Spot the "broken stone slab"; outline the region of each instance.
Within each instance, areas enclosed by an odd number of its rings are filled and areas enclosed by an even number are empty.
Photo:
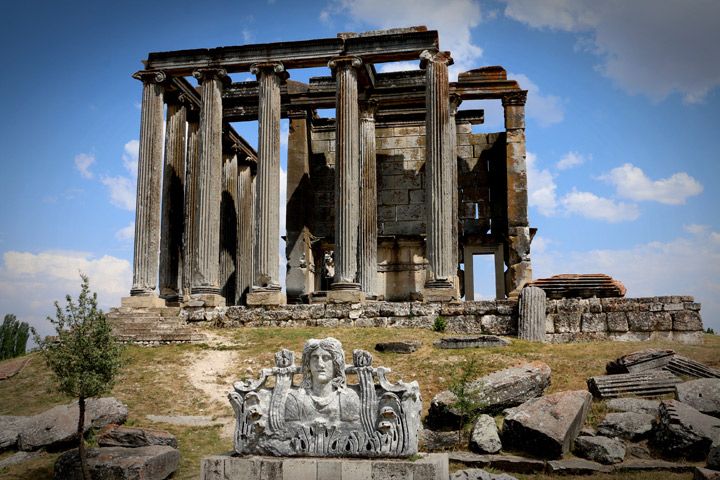
[[[461,431],[438,431],[427,429],[423,429],[420,433],[420,443],[423,447],[423,450],[429,452],[437,452],[456,449],[458,446],[463,435]]]
[[[469,398],[480,407],[477,412],[491,414],[500,412],[507,408],[519,405],[527,400],[540,396],[550,383],[551,371],[549,366],[542,362],[532,362],[517,366],[497,371],[469,383],[466,387]],[[436,395],[431,401],[427,422],[435,428],[460,428],[461,416],[455,405],[458,400],[456,395],[450,391],[446,390]]]
[[[476,348],[506,346],[510,344],[510,340],[499,337],[495,335],[475,335],[473,336],[451,337],[444,337],[434,343],[434,346],[443,349],[457,349]]]
[[[99,447],[123,447],[134,448],[153,445],[164,445],[177,448],[178,446],[176,437],[172,434],[163,430],[144,428],[117,426],[111,426],[98,435],[96,439]]]
[[[537,459],[513,455],[487,454],[478,454],[469,452],[457,451],[447,453],[450,461],[474,468],[491,468],[508,472],[528,474],[545,472],[545,461]]]
[[[0,452],[1,452],[7,449],[13,448],[17,445],[17,441],[19,434],[23,427],[30,417],[20,416],[0,416]]]
[[[0,461],[0,470],[9,466],[18,464],[23,463],[38,457],[46,455],[46,452],[42,451],[28,452],[20,451],[12,455],[1,460]]]
[[[720,379],[716,378],[700,378],[702,379],[692,380],[676,385],[676,389],[675,398],[679,401],[688,405],[705,414],[720,417]]]
[[[649,437],[652,429],[652,423],[654,419],[653,415],[631,412],[616,412],[614,413],[608,413],[603,420],[597,427],[598,434],[608,437],[618,437],[632,441],[638,441]]]
[[[87,461],[91,476],[105,480],[164,480],[177,470],[181,456],[177,449],[167,446],[154,445],[135,448],[115,447],[93,448],[87,450]],[[76,449],[65,452],[56,460],[53,480],[83,480],[78,451]]]
[[[572,443],[576,438],[586,419],[592,400],[590,393],[586,391],[565,391],[530,400],[517,407],[511,409],[504,422],[502,434],[503,445],[532,453],[541,457],[553,459],[559,458],[570,450]]]
[[[704,414],[689,406],[676,400],[661,401],[658,417],[653,424],[652,443],[666,455],[675,457],[680,456],[690,459],[697,459],[701,460],[706,458],[712,445],[720,442],[720,419]]]
[[[701,363],[680,355],[676,354],[665,368],[667,370],[678,375],[682,375],[697,378],[720,378],[720,370],[709,367]]]
[[[622,441],[612,438],[601,436],[579,436],[574,443],[574,453],[579,456],[592,461],[607,465],[618,463],[622,462],[625,458],[626,450]]]
[[[450,480],[517,480],[516,477],[503,473],[493,473],[480,469],[467,469],[463,470],[459,470],[455,472],[450,476]]]
[[[220,425],[224,425],[224,422],[217,420],[210,416],[183,416],[161,415],[146,415],[146,418],[152,422],[159,423],[165,423],[178,426],[199,427],[203,427]]]
[[[401,341],[380,342],[375,345],[375,350],[381,352],[386,352],[406,354],[412,353],[416,351],[422,344],[420,341],[405,340]]]
[[[707,459],[707,467],[716,470],[720,470],[720,443],[713,443],[709,451]]]
[[[659,407],[660,401],[638,398],[615,398],[607,401],[607,408],[611,410],[623,412],[631,412],[644,414],[648,414],[653,416],[657,415]]]
[[[469,446],[472,451],[479,453],[486,453],[490,454],[499,452],[502,446],[498,431],[497,425],[494,418],[488,415],[482,414],[476,419],[470,438],[470,442]]]
[[[608,374],[613,374],[634,373],[661,368],[667,365],[672,359],[675,354],[673,350],[667,349],[663,350],[655,349],[647,349],[624,355],[607,363],[606,370]]]
[[[693,466],[659,459],[633,459],[631,460],[627,460],[621,463],[614,465],[615,472],[627,473],[653,471],[661,471],[675,473],[680,473],[692,471]]]
[[[556,475],[594,475],[602,473],[610,473],[614,470],[612,467],[584,459],[576,458],[569,458],[571,459],[554,460],[548,461],[546,470],[549,474]]]
[[[18,436],[18,449],[25,451],[31,451],[43,448],[50,450],[61,448],[77,440],[77,430],[79,410],[78,404],[76,400],[70,404],[57,406],[40,414],[28,418]],[[93,428],[99,429],[111,423],[120,424],[126,421],[128,414],[127,406],[112,397],[86,399],[85,432]]]
[[[675,385],[682,382],[680,378],[667,371],[661,370],[649,370],[637,373],[618,374],[592,377],[587,380],[588,389],[595,397],[603,399],[614,398],[630,395],[642,397],[655,397],[670,393],[674,393],[675,389]]]
[[[693,480],[720,480],[720,471],[700,467],[696,467],[693,471]]]

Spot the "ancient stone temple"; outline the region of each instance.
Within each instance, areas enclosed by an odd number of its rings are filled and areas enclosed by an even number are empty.
[[[366,299],[444,301],[473,298],[472,254],[494,254],[496,298],[515,297],[531,278],[530,245],[532,236],[527,215],[524,107],[527,93],[499,67],[484,67],[459,74],[457,82],[449,82],[448,67],[454,63],[450,52],[441,51],[437,32],[418,27],[339,35],[335,38],[232,47],[149,53],[143,70],[133,75],[143,84],[133,285],[123,307],[159,307],[168,304],[198,306],[257,305],[310,302],[358,302]],[[280,119],[289,118],[287,181],[286,285],[280,285],[279,263]],[[464,99],[500,99],[505,112],[505,130],[497,133],[473,133],[472,126],[483,122],[483,110],[458,110]],[[232,127],[233,122],[258,121],[257,153]],[[291,70],[325,66],[328,74],[302,83],[291,79]],[[418,69],[380,74],[379,63],[416,60]],[[256,81],[235,82],[230,75],[243,72],[255,75]],[[317,113],[332,108],[336,118],[323,118]]]

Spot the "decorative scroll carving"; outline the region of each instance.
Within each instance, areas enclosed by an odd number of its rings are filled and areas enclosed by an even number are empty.
[[[295,365],[293,352],[284,349],[275,354],[276,366],[263,369],[258,380],[236,382],[228,396],[237,417],[233,448],[239,454],[290,456],[373,457],[405,457],[417,453],[418,432],[420,425],[421,402],[418,383],[389,382],[386,377],[390,369],[372,366],[372,354],[363,350],[353,350],[353,365],[345,365],[345,355],[340,342],[330,337],[324,339],[310,339],[305,343],[300,367]],[[274,388],[264,386],[270,377],[275,377]],[[348,383],[348,375],[356,375],[358,383]],[[302,375],[302,381],[296,385],[293,381],[296,374]]]
[[[523,106],[526,104],[527,96],[528,91],[524,90],[519,90],[509,93],[505,93],[502,97],[502,105],[505,106],[512,105]]]
[[[134,79],[139,80],[145,83],[160,83],[167,82],[168,78],[165,72],[161,70],[140,70],[142,71],[135,72],[132,76]]]

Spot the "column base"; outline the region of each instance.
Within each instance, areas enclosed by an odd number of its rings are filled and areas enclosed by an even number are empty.
[[[246,295],[246,306],[253,306],[280,305],[286,304],[286,296],[280,289],[268,288],[259,288],[255,287]]]
[[[222,307],[226,306],[226,299],[222,296],[218,294],[210,293],[193,293],[190,297],[189,301],[181,303],[183,307]]]
[[[149,295],[137,295],[121,298],[121,307],[130,308],[164,308],[166,304],[165,300],[153,294]]]
[[[365,293],[359,290],[330,290],[327,295],[327,303],[357,303],[364,302],[366,298]]]
[[[447,302],[459,300],[459,293],[451,281],[447,280],[431,280],[426,282],[422,292],[423,302]]]

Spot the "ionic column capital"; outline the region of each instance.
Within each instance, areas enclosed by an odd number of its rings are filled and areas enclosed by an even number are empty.
[[[363,100],[359,102],[359,110],[360,120],[365,121],[374,121],[375,117],[378,107],[377,101],[373,100]]]
[[[335,73],[339,69],[345,69],[352,68],[356,69],[360,68],[364,64],[361,58],[354,56],[341,56],[331,59],[328,63],[328,67]]]
[[[443,63],[448,66],[453,65],[454,61],[449,51],[441,51],[432,49],[434,50],[424,50],[420,55],[420,61],[421,59],[420,68],[425,69],[428,63]]]
[[[503,107],[508,106],[523,106],[526,104],[527,96],[527,90],[520,90],[508,93],[507,93],[502,96],[502,103]]]
[[[166,82],[168,78],[167,74],[161,70],[140,70],[131,75],[134,79],[142,81],[144,83],[154,83],[158,84]]]
[[[305,119],[309,117],[309,112],[307,109],[303,108],[288,108],[287,113],[287,117],[291,119]]]
[[[250,73],[255,75],[259,78],[261,74],[265,73],[265,74],[269,73],[276,74],[282,80],[286,80],[289,78],[289,74],[286,70],[282,62],[261,62],[250,65]]]
[[[206,67],[202,68],[199,68],[193,71],[193,75],[198,81],[201,84],[208,80],[214,80],[216,79],[221,81],[225,84],[229,84],[231,80],[227,73],[225,69],[217,67]]]
[[[462,98],[457,94],[454,93],[449,95],[449,114],[451,117],[456,115],[458,108],[461,104],[462,102]]]

